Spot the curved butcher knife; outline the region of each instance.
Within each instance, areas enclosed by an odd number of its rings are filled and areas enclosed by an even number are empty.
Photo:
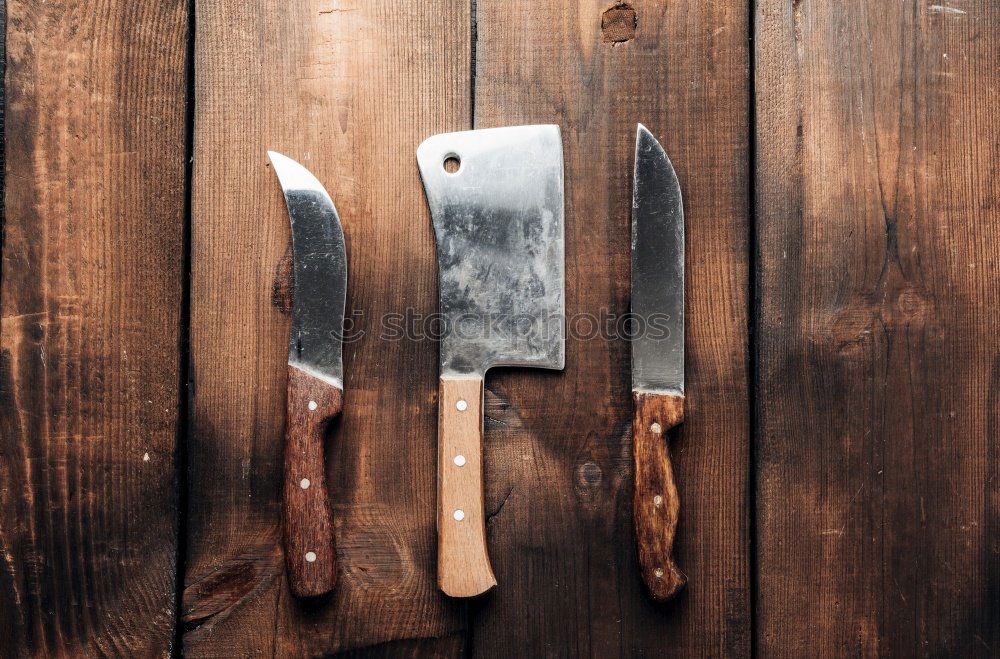
[[[684,417],[684,264],[684,217],[680,186],[672,164],[658,141],[642,124],[637,129],[632,216],[632,312],[640,328],[632,342],[632,381],[634,404],[633,429],[635,479],[634,500],[634,519],[642,577],[652,597],[660,602],[671,598],[685,586],[686,578],[673,563],[672,552],[680,506],[666,442],[667,431],[681,423]]]
[[[497,585],[486,549],[482,451],[483,419],[483,383],[486,371],[495,365],[561,369],[564,363],[564,233],[563,162],[560,131],[556,125],[508,127],[443,134],[426,139],[417,149],[417,159],[434,225],[439,269],[440,312],[444,327],[440,345],[438,500],[438,582],[448,596],[467,597],[482,593]]]
[[[343,396],[342,340],[347,280],[345,244],[339,217],[332,201],[321,184],[306,168],[281,154],[268,152],[282,187],[291,223],[294,278],[292,324],[289,341],[283,519],[285,557],[291,590],[299,597],[319,596],[331,590],[336,581],[336,563],[331,510],[325,482],[324,439],[328,424],[341,412]]]

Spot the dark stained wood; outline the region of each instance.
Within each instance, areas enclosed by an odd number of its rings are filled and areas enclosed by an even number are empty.
[[[1000,7],[988,0],[906,2],[731,1],[327,0],[199,1],[193,220],[192,369],[186,568],[180,621],[175,619],[177,499],[175,469],[182,289],[186,3],[182,0],[0,0],[6,47],[3,237],[0,277],[0,656],[166,656],[180,624],[187,656],[746,656],[750,650],[748,511],[747,281],[757,280],[756,348],[757,653],[762,656],[995,656],[1000,646],[1000,228],[997,173]],[[383,339],[384,313],[436,312],[434,246],[413,152],[424,136],[472,126],[480,127],[559,122],[566,150],[568,346],[566,371],[491,372],[485,391],[485,515],[498,588],[467,606],[437,590],[435,515],[437,360],[431,338]],[[643,591],[633,525],[633,457],[666,444],[633,440],[627,341],[587,335],[590,314],[627,313],[632,139],[639,120],[661,139],[679,172],[687,213],[688,397],[685,423],[670,433],[670,454],[683,503],[674,552],[690,583],[667,605],[653,603]],[[284,201],[265,157],[270,147],[301,160],[327,185],[345,223],[351,268],[348,308],[361,335],[346,345],[347,404],[325,455],[341,577],[333,596],[298,601],[289,590],[281,533],[290,262]],[[747,245],[749,11],[756,11],[757,243]]]
[[[392,641],[362,648],[337,653],[331,656],[341,659],[426,659],[461,657],[465,655],[466,639],[464,634],[457,633],[452,635],[430,639],[419,639]]]
[[[294,366],[288,365],[283,510],[283,546],[289,583],[292,590],[298,597],[316,597],[332,590],[336,580],[336,557],[333,533],[333,522],[326,483],[325,440],[329,425],[342,410],[343,390]]]
[[[633,40],[605,43],[601,16],[612,3],[595,1],[477,0],[476,128],[523,123],[559,123],[563,131],[566,173],[566,300],[570,323],[565,372],[496,369],[486,381],[486,503],[490,554],[499,586],[474,606],[472,652],[485,656],[747,655],[750,640],[747,483],[749,432],[747,392],[748,190],[748,7],[744,1],[646,0],[632,3],[638,22]],[[687,416],[672,443],[673,462],[684,505],[675,552],[691,583],[674,602],[658,606],[644,593],[633,532],[630,367],[628,343],[621,339],[587,338],[589,320],[579,315],[625,314],[629,311],[630,214],[636,122],[643,122],[662,142],[677,169],[684,193],[688,236],[687,273],[688,365]]]
[[[680,511],[680,500],[674,478],[667,441],[668,431],[683,422],[684,408],[684,395],[677,395],[634,392],[633,441],[634,484],[633,500],[635,533],[642,576],[651,596],[658,601],[666,601],[675,596],[687,584],[687,579],[674,562],[672,555]]]
[[[194,384],[191,422],[184,650],[185,656],[313,656],[409,638],[407,647],[447,648],[465,637],[465,606],[446,597],[437,589],[435,552],[437,397],[437,348],[433,338],[383,336],[386,314],[433,313],[437,308],[436,265],[432,229],[415,162],[416,147],[427,135],[470,127],[469,1],[268,0],[261,3],[224,0],[197,3],[195,154],[193,191],[191,348]],[[347,314],[358,335],[344,343],[345,405],[327,448],[327,482],[332,503],[339,573],[333,595],[316,601],[297,600],[290,593],[281,560],[272,559],[280,540],[288,318],[271,301],[285,305],[284,283],[273,284],[290,237],[282,194],[267,161],[266,149],[279,151],[305,164],[327,188],[343,221],[350,265]]]
[[[177,509],[175,458],[179,395],[179,347],[184,219],[184,113],[187,13],[184,1],[140,0],[7,0],[6,19],[6,105],[2,275],[0,286],[0,656],[168,656],[174,636]]]
[[[1000,81],[1000,4],[983,0],[940,2],[829,2],[766,0],[757,3],[757,195],[759,271],[758,490],[759,652],[761,656],[995,656],[1000,650],[1000,571],[997,400],[1000,341],[1000,208],[997,204],[997,91]]]

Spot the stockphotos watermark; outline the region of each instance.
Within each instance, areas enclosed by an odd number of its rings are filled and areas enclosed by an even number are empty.
[[[448,336],[472,342],[495,340],[510,342],[532,342],[564,336],[571,341],[632,341],[640,338],[663,342],[671,337],[670,316],[666,314],[637,315],[632,313],[618,314],[604,309],[597,313],[580,313],[567,316],[556,315],[539,318],[526,314],[480,313],[450,314],[426,313],[409,308],[403,313],[389,313],[381,315],[373,326],[368,321],[368,316],[363,310],[354,310],[345,318],[342,336],[335,337],[346,343],[356,342],[374,333],[380,341],[405,341],[409,342],[436,341]]]

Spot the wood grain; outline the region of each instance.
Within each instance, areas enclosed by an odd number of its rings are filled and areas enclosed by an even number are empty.
[[[195,157],[193,190],[191,343],[194,383],[189,461],[188,559],[186,571],[184,655],[189,656],[241,656],[264,652],[280,656],[315,656],[411,638],[410,646],[448,647],[466,628],[463,604],[450,601],[437,588],[435,551],[437,343],[421,331],[403,332],[406,322],[387,314],[433,314],[437,307],[435,247],[415,160],[416,146],[429,134],[469,128],[469,2],[462,0],[396,2],[392,0],[268,0],[256,3],[223,0],[196,3]],[[326,454],[339,573],[332,597],[303,603],[290,596],[281,561],[272,559],[280,534],[288,318],[271,303],[273,284],[289,241],[288,215],[265,153],[272,148],[306,165],[328,189],[343,222],[350,267],[346,314],[354,335],[344,343],[346,405]]]
[[[6,11],[5,148],[2,267],[0,287],[0,656],[168,656],[174,636],[177,511],[175,456],[177,434],[183,238],[186,5],[183,1],[141,0],[7,0]]]
[[[483,414],[483,380],[479,378],[463,378],[441,377],[439,390],[438,517],[438,583],[442,591],[451,597],[470,597],[482,594],[497,585],[490,563],[486,544],[482,452]]]
[[[474,606],[472,649],[481,656],[690,656],[748,655],[750,638],[747,474],[749,435],[747,392],[748,228],[748,9],[745,2],[645,1],[630,3],[636,13],[635,38],[617,43],[602,31],[602,14],[614,3],[593,1],[477,0],[475,128],[525,123],[559,123],[563,134],[566,174],[566,306],[570,321],[565,372],[499,369],[486,379],[486,499],[488,542],[499,587]],[[685,506],[674,554],[692,584],[672,604],[658,606],[643,593],[633,532],[630,365],[628,341],[588,329],[588,319],[629,312],[630,210],[635,130],[641,121],[661,140],[678,172],[686,203],[688,398],[687,419],[672,448]]]
[[[287,389],[283,509],[283,528],[284,550],[289,583],[293,593],[300,597],[314,597],[328,593],[334,587],[337,573],[331,508],[326,484],[325,441],[329,425],[342,411],[344,391],[328,382],[289,364]]]
[[[762,656],[995,656],[1000,648],[1000,547],[997,543],[998,500],[997,357],[1000,352],[1000,313],[996,303],[1000,273],[1000,214],[997,171],[1000,5],[983,0],[934,3],[823,2],[766,0],[757,4],[757,194],[759,271],[758,488],[759,652]]]
[[[633,395],[634,405],[633,428],[634,487],[633,500],[635,532],[642,578],[651,596],[658,601],[666,601],[675,596],[688,583],[685,575],[677,568],[672,556],[680,512],[680,500],[674,478],[669,449],[667,445],[669,431],[682,423],[684,414],[684,395],[660,394],[635,391]]]

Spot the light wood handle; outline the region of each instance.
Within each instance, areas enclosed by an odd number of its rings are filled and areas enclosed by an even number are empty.
[[[652,597],[658,601],[666,601],[683,589],[687,580],[674,564],[672,552],[678,520],[680,504],[667,445],[667,431],[682,423],[684,414],[684,395],[657,394],[634,392],[633,446],[634,456],[634,520],[642,577]]]
[[[313,597],[324,594],[333,589],[336,579],[336,554],[334,544],[332,515],[325,480],[324,439],[328,424],[341,412],[343,393],[341,389],[294,366],[289,366],[288,373],[283,518],[285,559],[291,590],[298,597]]]
[[[482,402],[483,398],[483,379],[478,378],[441,378],[439,395],[438,528],[438,582],[441,590],[451,597],[472,597],[485,592],[497,584],[490,564],[486,544],[482,454],[483,432]]]

